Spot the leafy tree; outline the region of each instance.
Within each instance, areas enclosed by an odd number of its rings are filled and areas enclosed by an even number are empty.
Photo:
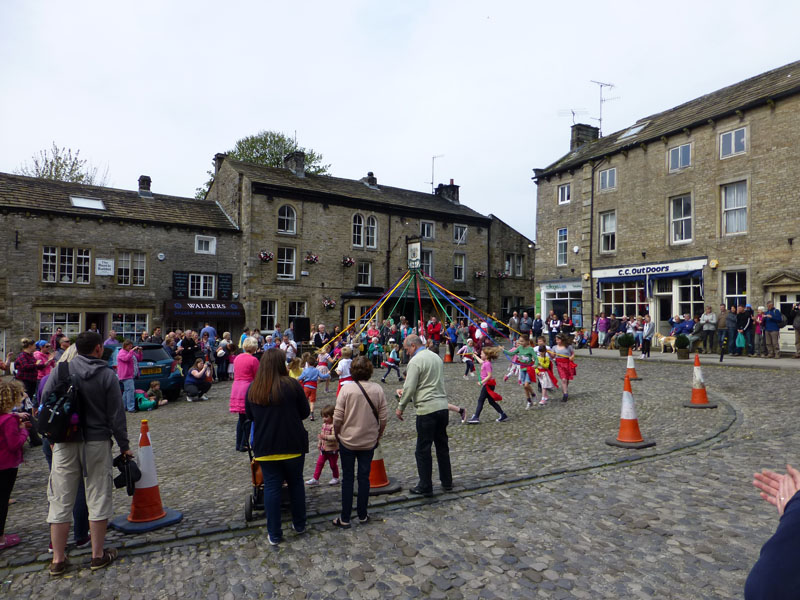
[[[107,182],[108,169],[98,175],[98,168],[93,166],[86,160],[80,158],[80,150],[73,151],[67,148],[59,148],[54,141],[50,150],[45,149],[32,156],[30,162],[23,163],[15,172],[18,174],[33,177],[92,185],[105,186]]]
[[[227,151],[228,157],[237,160],[266,166],[279,168],[283,166],[283,160],[285,156],[294,151],[301,151],[305,153],[305,171],[310,174],[317,175],[324,175],[329,173],[330,164],[323,164],[323,156],[312,149],[302,147],[292,138],[280,132],[264,130],[256,134],[239,139],[232,150]],[[204,198],[213,180],[213,171],[207,171],[209,179],[203,187],[197,188],[195,197],[200,199]]]

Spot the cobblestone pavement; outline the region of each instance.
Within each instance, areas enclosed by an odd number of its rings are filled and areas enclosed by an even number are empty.
[[[750,484],[751,472],[764,466],[775,468],[794,458],[796,436],[788,416],[798,398],[795,371],[709,366],[704,371],[711,399],[723,400],[717,410],[690,410],[680,406],[691,394],[692,364],[639,361],[636,367],[643,380],[633,386],[642,433],[658,445],[643,451],[622,450],[603,443],[618,429],[624,359],[582,358],[568,403],[555,402],[543,409],[525,410],[521,388],[510,381],[499,386],[511,420],[498,424],[487,406],[481,426],[462,425],[452,413],[450,431],[456,490],[427,501],[408,496],[407,492],[372,499],[373,522],[344,531],[334,530],[326,520],[338,509],[339,487],[322,485],[306,491],[312,526],[305,536],[288,535],[278,550],[267,545],[262,518],[247,526],[241,514],[250,485],[246,456],[233,451],[234,418],[227,413],[226,385],[215,387],[210,401],[198,404],[178,403],[148,414],[164,504],[185,511],[183,523],[142,536],[109,535],[109,544],[121,547],[121,559],[108,570],[92,573],[85,567],[87,552],[72,552],[74,566],[63,581],[47,581],[45,463],[36,450],[28,450],[14,493],[7,530],[23,535],[23,544],[0,555],[1,593],[86,598],[390,597],[697,598],[737,598],[760,547],[777,525],[773,509],[760,500]],[[383,445],[388,473],[407,489],[415,482],[413,419],[391,422]],[[479,389],[475,380],[463,381],[459,364],[446,366],[451,401],[473,408]],[[120,515],[127,507],[128,497],[119,493],[114,498]],[[139,420],[130,417],[129,429],[134,439]],[[314,467],[311,457],[306,460],[306,477]],[[320,424],[306,424],[313,436]]]

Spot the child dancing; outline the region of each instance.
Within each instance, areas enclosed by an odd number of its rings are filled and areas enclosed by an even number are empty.
[[[466,366],[464,375],[464,379],[468,379],[469,376],[475,376],[474,357],[475,357],[474,342],[470,337],[465,345],[460,348],[457,353],[462,356],[462,360],[464,361]]]
[[[317,358],[307,352],[304,356],[306,366],[297,379],[301,384],[306,397],[309,403],[310,411],[309,421],[314,421],[314,407],[316,400],[317,385],[320,378],[320,374],[317,365]]]
[[[503,398],[494,391],[496,383],[492,376],[492,361],[499,356],[501,349],[496,346],[490,346],[483,349],[480,357],[475,357],[481,364],[481,391],[478,400],[477,406],[474,414],[467,423],[470,424],[480,424],[479,417],[482,410],[484,402],[488,400],[489,404],[501,415],[496,419],[497,423],[506,421],[508,417],[496,402]]]
[[[393,369],[396,373],[400,382],[404,382],[404,378],[400,373],[399,367],[398,344],[396,344],[394,339],[390,339],[389,344],[391,348],[390,354],[382,364],[387,370],[381,381],[382,383],[386,383],[386,380]]]

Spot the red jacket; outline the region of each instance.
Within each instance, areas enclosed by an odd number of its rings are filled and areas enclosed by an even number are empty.
[[[429,338],[438,343],[441,339],[442,329],[442,323],[437,321],[435,324],[431,323],[427,327],[427,333]]]

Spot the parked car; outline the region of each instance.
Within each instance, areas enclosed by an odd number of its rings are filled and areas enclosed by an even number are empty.
[[[172,359],[167,351],[160,344],[152,343],[142,343],[138,344],[142,349],[142,361],[138,362],[139,374],[134,380],[135,388],[148,391],[151,381],[158,380],[165,398],[172,400],[177,399],[183,388],[184,376],[178,366],[178,362]],[[118,351],[122,348],[121,343],[107,346],[112,351],[107,362],[116,372]]]

